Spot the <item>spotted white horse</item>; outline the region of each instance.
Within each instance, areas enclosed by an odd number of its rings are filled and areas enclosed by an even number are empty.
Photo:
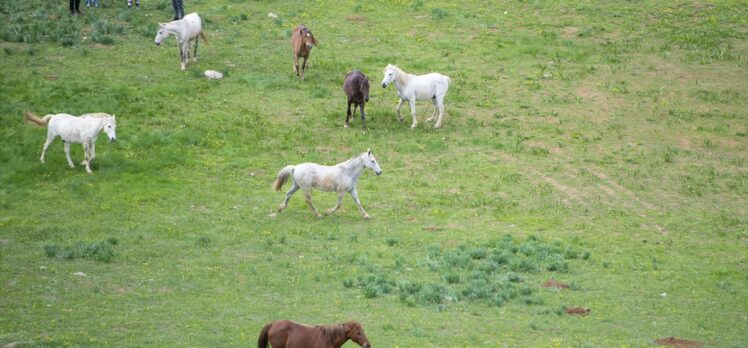
[[[30,112],[25,112],[24,117],[32,123],[40,127],[47,126],[47,138],[44,144],[40,160],[44,164],[46,150],[56,137],[60,136],[64,142],[64,151],[70,167],[74,168],[75,166],[70,156],[70,143],[82,144],[84,149],[85,159],[80,164],[85,166],[87,173],[92,174],[90,167],[91,162],[95,157],[95,145],[98,135],[101,131],[105,132],[112,143],[116,140],[116,127],[115,116],[102,113],[98,113],[84,114],[79,117],[67,114],[49,114],[41,118]]]
[[[403,119],[400,110],[405,100],[408,100],[411,109],[412,123],[411,128],[417,127],[416,110],[416,100],[432,99],[434,106],[434,113],[426,121],[432,121],[438,112],[438,117],[433,128],[441,128],[442,120],[444,113],[444,98],[448,90],[450,79],[448,76],[437,73],[431,73],[424,75],[415,75],[404,72],[395,65],[389,64],[384,70],[384,77],[382,81],[382,87],[385,88],[390,84],[394,82],[396,88],[400,99],[397,109],[398,120],[402,123]]]
[[[181,65],[181,69],[184,71],[189,60],[190,42],[194,40],[195,44],[193,61],[197,61],[197,56],[198,42],[197,37],[200,36],[207,45],[207,40],[202,31],[201,23],[201,19],[198,14],[193,12],[183,17],[185,18],[167,23],[159,23],[159,29],[155,38],[154,42],[158,47],[163,40],[173,33],[176,37],[180,49]]]

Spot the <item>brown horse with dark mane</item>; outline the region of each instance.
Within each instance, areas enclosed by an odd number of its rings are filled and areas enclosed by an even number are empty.
[[[365,131],[366,129],[364,107],[365,103],[369,101],[369,89],[370,87],[368,79],[361,71],[355,70],[348,73],[345,79],[343,89],[348,99],[348,106],[346,119],[344,127],[349,128],[349,119],[351,116],[351,104],[354,104],[353,115],[355,119],[356,107],[360,107],[362,126]]]
[[[258,339],[258,348],[267,348],[269,342],[272,348],[339,348],[350,339],[364,348],[371,348],[368,338],[365,336],[363,327],[358,322],[349,322],[338,324],[323,326],[310,326],[298,323],[288,320],[281,320],[265,325]]]
[[[318,43],[311,32],[305,25],[301,24],[292,31],[291,40],[294,50],[294,71],[298,77],[299,75],[299,69],[298,60],[300,56],[304,59],[301,67],[301,80],[304,81],[304,71],[306,67],[306,63],[312,48]]]

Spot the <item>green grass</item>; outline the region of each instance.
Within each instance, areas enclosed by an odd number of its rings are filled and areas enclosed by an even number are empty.
[[[613,2],[531,1],[490,2],[402,1],[317,1],[304,8],[297,2],[190,1],[187,9],[201,14],[210,44],[200,46],[200,60],[181,72],[175,42],[153,46],[157,24],[173,16],[169,1],[144,2],[140,11],[128,11],[124,3],[108,4],[71,18],[64,3],[0,1],[0,53],[4,67],[0,73],[0,345],[18,341],[20,346],[253,346],[264,323],[285,318],[314,324],[359,320],[375,347],[649,347],[658,338],[676,336],[718,347],[741,347],[748,339],[748,253],[748,72],[748,9],[742,1]],[[283,165],[305,162],[335,164],[369,148],[378,158],[384,175],[363,174],[358,185],[359,196],[373,220],[363,221],[349,196],[335,215],[316,220],[299,193],[282,214],[274,214],[284,195],[269,187]],[[104,112],[118,115],[118,142],[99,141],[93,176],[67,166],[59,139],[49,148],[45,165],[38,160],[46,131],[22,122],[25,109],[38,114]],[[395,120],[396,91],[376,87],[388,62],[412,73],[442,72],[452,78],[442,130],[424,122],[411,131],[407,106],[403,125]],[[364,134],[357,119],[346,130],[342,78],[348,70],[360,69],[373,81]],[[321,44],[312,51],[304,83],[293,76],[289,31],[300,22],[310,27]],[[335,194],[313,192],[318,210],[334,206]],[[545,289],[541,285],[550,278],[569,284],[569,289]],[[207,81],[201,73],[210,69],[225,73],[223,81]],[[585,317],[566,315],[564,307],[591,308]],[[419,122],[432,112],[429,101],[418,103]],[[84,157],[80,145],[72,145],[72,156],[77,163]]]

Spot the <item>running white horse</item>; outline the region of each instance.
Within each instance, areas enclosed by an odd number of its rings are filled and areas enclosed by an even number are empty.
[[[398,118],[401,123],[403,120],[400,110],[405,100],[408,100],[411,109],[412,123],[411,128],[417,127],[416,110],[416,100],[432,99],[434,106],[434,113],[426,121],[432,121],[438,112],[438,118],[433,128],[440,128],[444,112],[444,98],[448,90],[450,79],[448,76],[437,73],[432,73],[424,75],[418,75],[408,74],[390,63],[384,70],[384,77],[382,81],[382,87],[386,88],[390,83],[394,83],[398,91],[398,96],[400,99],[397,109]]]
[[[48,147],[57,136],[60,136],[64,142],[64,151],[68,162],[71,168],[76,167],[70,157],[70,143],[82,144],[84,149],[85,159],[80,163],[85,166],[87,173],[92,174],[90,164],[95,157],[95,144],[99,133],[103,130],[107,135],[111,142],[116,141],[116,129],[115,116],[102,113],[95,113],[85,114],[78,117],[63,113],[54,115],[50,114],[40,118],[30,112],[25,112],[24,115],[27,120],[41,127],[47,125],[48,129],[46,142],[44,144],[40,162],[45,163],[45,154]]]
[[[207,40],[202,31],[201,23],[201,19],[198,14],[194,12],[183,17],[184,18],[167,23],[159,23],[159,29],[155,38],[154,42],[157,46],[171,34],[175,35],[180,49],[181,65],[181,69],[185,70],[189,59],[190,41],[194,40],[195,44],[193,61],[197,61],[197,56],[198,42],[197,37],[200,36],[207,45]]]
[[[305,198],[307,203],[317,217],[322,217],[313,205],[311,199],[311,189],[316,188],[323,191],[334,192],[338,194],[337,204],[332,208],[327,210],[325,215],[330,215],[338,209],[346,192],[350,193],[364,219],[370,219],[369,215],[363,208],[357,195],[356,186],[359,177],[365,168],[373,170],[377,176],[383,173],[370,149],[365,152],[344,162],[331,166],[327,166],[311,163],[306,163],[286,166],[279,172],[273,186],[276,191],[280,191],[285,182],[291,177],[293,185],[286,195],[285,199],[278,209],[279,213],[286,208],[291,197],[299,188],[303,189]]]

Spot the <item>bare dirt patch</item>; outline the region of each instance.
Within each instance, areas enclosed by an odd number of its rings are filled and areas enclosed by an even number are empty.
[[[562,29],[562,35],[563,37],[568,39],[577,37],[580,30],[576,27],[566,27]]]
[[[347,20],[355,22],[362,22],[366,20],[366,18],[362,16],[358,15],[351,15],[346,17]]]
[[[541,285],[545,288],[549,288],[568,289],[569,285],[560,281],[554,280],[552,279],[545,282]]]
[[[567,307],[564,312],[570,315],[578,315],[585,316],[589,314],[591,310],[589,308],[575,307]]]
[[[678,338],[671,336],[666,338],[658,339],[655,341],[657,345],[663,346],[684,347],[703,347],[701,342],[683,339]]]

